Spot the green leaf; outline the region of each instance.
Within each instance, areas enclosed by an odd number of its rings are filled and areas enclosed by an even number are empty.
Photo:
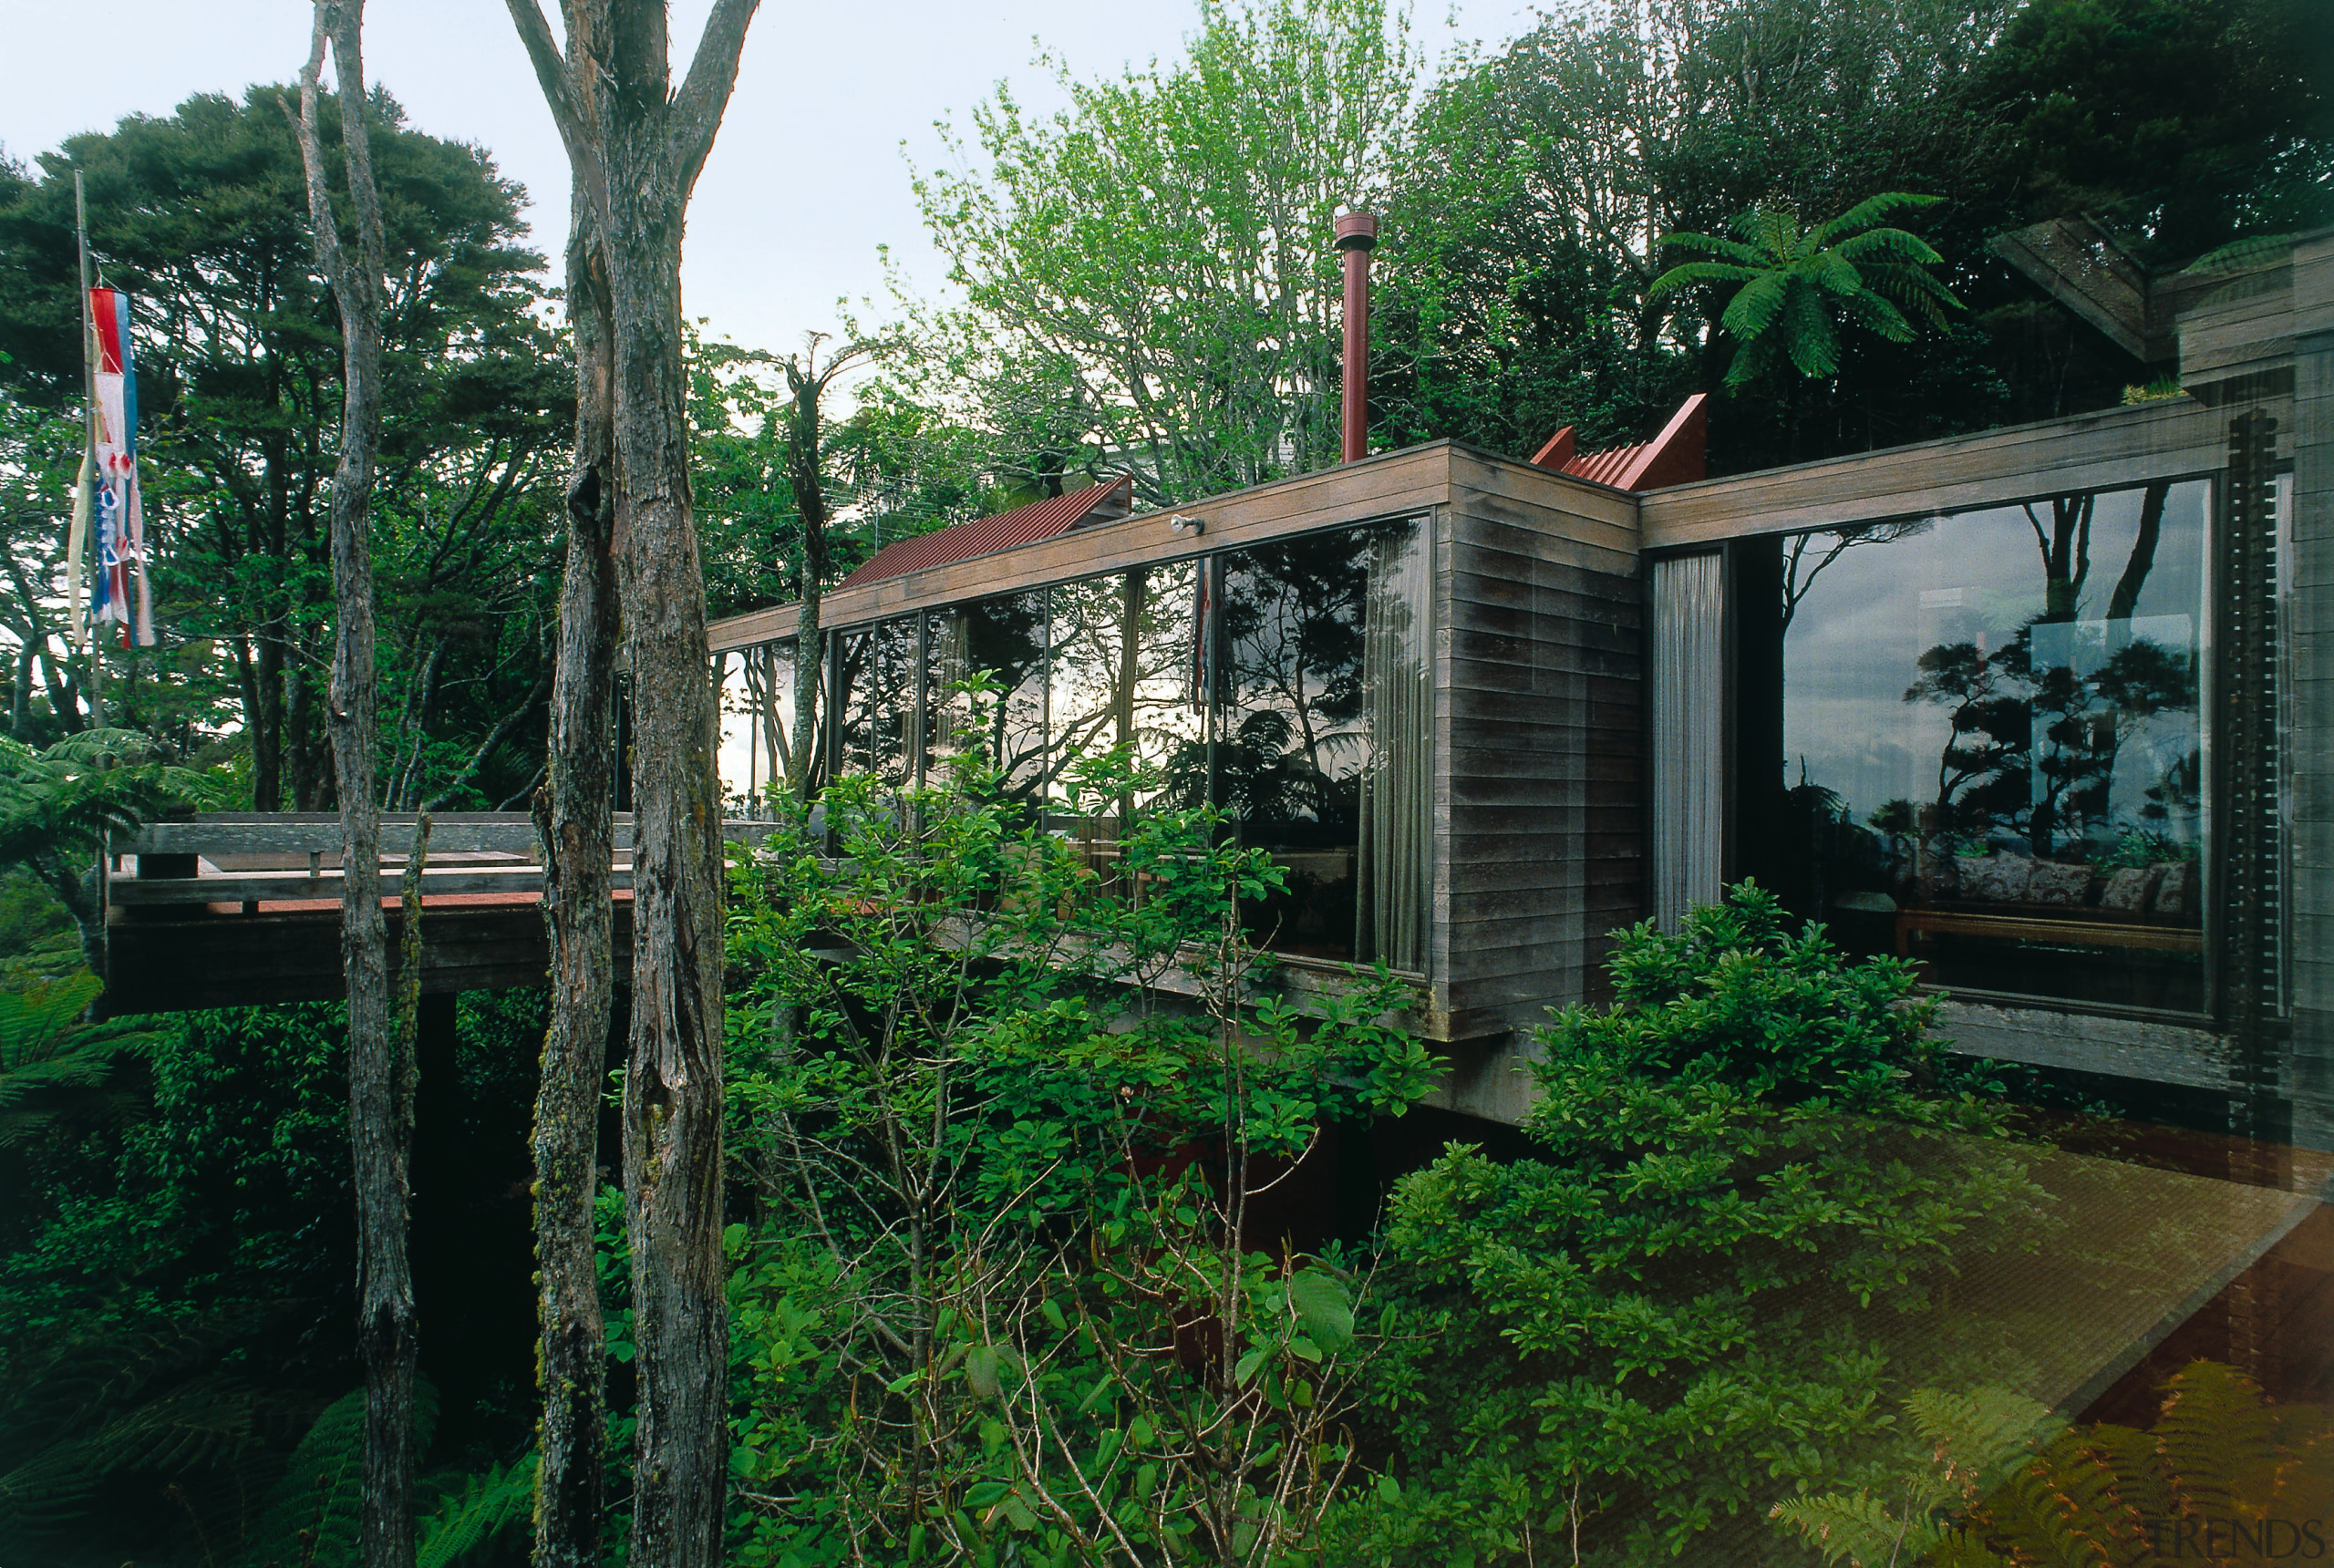
[[[1315,1343],[1332,1351],[1343,1349],[1353,1341],[1355,1319],[1351,1295],[1343,1283],[1325,1271],[1308,1267],[1291,1274],[1287,1283],[1289,1300],[1297,1316]]]
[[[985,1345],[975,1347],[966,1355],[965,1366],[967,1384],[976,1395],[988,1398],[997,1398],[1001,1390],[998,1353],[995,1347]]]

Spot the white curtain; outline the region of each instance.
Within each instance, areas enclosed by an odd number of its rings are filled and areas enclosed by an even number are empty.
[[[1691,904],[1715,903],[1720,895],[1724,791],[1725,686],[1723,578],[1719,553],[1662,559],[1654,563],[1649,690],[1653,913],[1663,930],[1674,931]]]
[[[1428,530],[1413,522],[1380,531],[1373,537],[1366,610],[1363,676],[1370,759],[1359,783],[1357,955],[1400,970],[1423,973],[1427,965],[1433,711],[1430,661],[1430,584]]]

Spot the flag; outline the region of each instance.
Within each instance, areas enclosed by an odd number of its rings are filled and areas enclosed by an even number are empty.
[[[96,568],[91,597],[90,622],[118,624],[120,646],[129,646],[133,633],[139,646],[154,645],[140,493],[136,457],[137,392],[129,328],[129,297],[112,288],[98,287],[88,291],[95,357],[92,377],[95,404],[94,490],[88,490]]]

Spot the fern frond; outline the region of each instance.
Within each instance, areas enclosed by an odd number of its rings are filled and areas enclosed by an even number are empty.
[[[1884,192],[1866,199],[1821,226],[1811,238],[1818,247],[1828,247],[1841,237],[1870,229],[1891,212],[1910,208],[1916,209],[1934,205],[1943,199],[1937,196],[1899,192]]]
[[[1764,258],[1750,245],[1731,238],[1689,232],[1664,234],[1659,241],[1660,246],[1704,251],[1739,265],[1755,268],[1761,265]]]
[[[1647,300],[1657,300],[1695,283],[1746,283],[1762,275],[1754,268],[1728,262],[1700,262],[1681,264],[1662,274],[1647,290]]]
[[[294,1451],[284,1474],[268,1494],[246,1563],[248,1568],[294,1568],[305,1563],[315,1568],[353,1568],[358,1563],[367,1395],[360,1386],[329,1405],[316,1418]],[[427,1378],[415,1378],[415,1450],[425,1450],[435,1424],[436,1394]]]
[[[1841,301],[1844,313],[1858,325],[1889,341],[1901,343],[1910,341],[1916,335],[1911,325],[1895,306],[1876,294],[1861,293]]]
[[[1860,265],[1869,261],[1892,261],[1903,264],[1941,264],[1944,258],[1919,237],[1901,229],[1880,228],[1849,237],[1832,249],[1833,253]]]
[[[1812,289],[1803,286],[1791,291],[1785,308],[1783,325],[1786,349],[1794,366],[1810,377],[1828,377],[1837,372],[1839,360],[1837,338],[1831,323]]]
[[[466,1478],[460,1492],[449,1496],[444,1504],[419,1522],[417,1568],[453,1568],[498,1542],[520,1526],[532,1522],[537,1456],[531,1453],[516,1462]]]
[[[1839,1494],[1787,1501],[1774,1505],[1769,1516],[1802,1535],[1829,1565],[1845,1559],[1854,1568],[1915,1562],[1941,1541],[1944,1532],[1930,1518],[1899,1519],[1879,1500],[1864,1491],[1851,1496]]]
[[[1721,316],[1721,327],[1745,346],[1763,336],[1783,308],[1791,291],[1789,275],[1781,273],[1769,273],[1759,275],[1736,293]]]

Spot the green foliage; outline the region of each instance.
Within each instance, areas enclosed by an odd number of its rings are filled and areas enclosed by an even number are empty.
[[[522,1533],[532,1523],[537,1457],[531,1453],[517,1461],[462,1479],[459,1491],[449,1491],[441,1504],[426,1511],[418,1521],[417,1568],[456,1568]]]
[[[932,789],[890,796],[864,777],[838,781],[823,798],[834,858],[816,854],[795,821],[738,872],[732,927],[731,1147],[756,1185],[760,1219],[733,1229],[735,1375],[749,1412],[738,1429],[740,1562],[1142,1561],[1162,1553],[1257,1563],[1310,1551],[1317,1513],[1354,1464],[1337,1423],[1364,1342],[1354,1307],[1368,1281],[1337,1255],[1306,1256],[1267,1226],[1260,1195],[1316,1144],[1322,1123],[1401,1110],[1428,1086],[1425,1052],[1384,1018],[1403,993],[1388,975],[1358,972],[1301,1009],[1278,990],[1241,934],[1238,902],[1267,897],[1281,879],[1263,854],[1225,844],[1210,809],[1120,811],[1158,788],[1116,755],[1073,768],[1061,810],[1115,826],[1115,852],[1103,862],[1031,820],[982,757],[953,758]]]
[[[319,1413],[292,1454],[284,1470],[267,1495],[244,1562],[250,1568],[356,1568],[362,1559],[360,1542],[366,1418],[366,1391],[360,1387],[341,1396]],[[415,1383],[415,1438],[417,1449],[426,1449],[437,1416],[437,1393],[426,1378]]]
[[[19,588],[6,623],[48,673],[47,693],[16,692],[15,727],[26,735],[76,730],[87,722],[80,659],[67,647],[58,522],[77,453],[57,415],[80,397],[74,175],[86,176],[92,254],[108,281],[131,294],[140,389],[139,448],[160,647],[108,653],[107,710],[114,722],[165,738],[189,758],[230,734],[251,760],[243,805],[328,805],[329,762],[320,718],[332,624],[325,516],[341,387],[337,315],[315,267],[301,164],[274,87],[255,85],[240,98],[198,94],[168,114],[138,114],[40,157],[37,177],[0,184],[0,338],[15,358],[0,371],[0,468],[29,459],[0,490],[0,533]],[[563,446],[572,396],[553,332],[540,315],[539,257],[522,248],[522,194],[480,149],[420,133],[384,94],[376,96],[373,139],[397,295],[384,322],[382,460],[372,511],[383,693],[381,777],[392,808],[446,795],[457,804],[494,806],[533,771],[503,747],[542,700],[543,624],[554,588],[557,530],[546,468]],[[337,105],[325,103],[323,136],[337,139]]]
[[[86,1026],[82,1016],[103,989],[101,981],[85,973],[63,979],[0,989],[0,1146],[21,1143],[65,1120],[121,1117],[143,1098],[120,1082],[123,1055],[149,1048],[156,1037],[134,1025],[119,1022]]]
[[[1339,269],[1332,231],[1340,205],[1368,206],[1389,184],[1421,70],[1404,14],[1381,0],[1207,0],[1185,60],[1089,82],[1049,57],[1068,108],[1038,121],[1004,90],[973,112],[974,145],[914,184],[926,224],[966,295],[964,308],[919,311],[919,357],[940,383],[920,400],[934,407],[956,406],[945,391],[970,390],[1004,461],[1022,469],[1040,490],[1104,461],[1131,463],[1145,502],[1182,500],[1321,465],[1338,452],[1335,363]]]
[[[1746,882],[1665,936],[1647,923],[1623,934],[1610,964],[1616,1002],[1565,1009],[1540,1034],[1539,1102],[1525,1123],[1537,1156],[1503,1164],[1462,1145],[1398,1185],[1388,1235],[1389,1336],[1404,1349],[1372,1368],[1378,1436],[1403,1479],[1396,1498],[1351,1517],[1352,1553],[1399,1561],[1524,1561],[1528,1541],[1576,1536],[1628,1560],[1687,1551],[1761,1491],[1826,1484],[1871,1462],[1890,1425],[1881,1405],[1893,1339],[1935,1329],[1930,1306],[1957,1244],[2030,1210],[2037,1194],[2016,1157],[1992,1140],[1999,1118],[1967,1096],[1928,1031],[1935,1007],[1896,960],[1848,964],[1815,926],[1787,934],[1775,898]]]
[[[2322,10],[2308,0],[2037,0],[2010,21],[1975,81],[1979,109],[2006,127],[2006,163],[2027,222],[2080,211],[2104,219],[2151,264],[2177,266],[2246,236],[2286,233],[2322,224],[2334,215],[2334,86]]]
[[[1916,335],[1908,312],[1940,328],[1960,302],[1925,268],[1944,260],[1918,236],[1878,222],[1893,211],[1933,204],[1938,198],[1891,192],[1871,197],[1828,222],[1804,229],[1795,212],[1775,206],[1756,206],[1732,221],[1738,239],[1685,232],[1663,236],[1666,246],[1711,253],[1720,259],[1673,266],[1652,284],[1649,297],[1658,300],[1693,284],[1735,284],[1720,321],[1738,346],[1724,383],[1733,392],[1779,373],[1786,363],[1804,377],[1829,377],[1841,368],[1838,316],[1890,342],[1909,343]]]
[[[1895,1510],[1868,1491],[1800,1499],[1776,1505],[1774,1516],[1814,1545],[1827,1564],[1845,1561],[1854,1568],[1921,1563],[1939,1568],[2008,1568],[2011,1563],[2066,1568],[2102,1563],[2145,1568],[2184,1561],[2278,1562],[2317,1555],[2310,1536],[2334,1507],[2334,1423],[2320,1408],[2271,1406],[2257,1387],[2226,1365],[2199,1360],[2167,1380],[2159,1421],[2147,1432],[2109,1424],[2070,1426],[2029,1399],[1992,1387],[1958,1395],[1921,1388],[1905,1401],[1931,1459],[1905,1480],[1903,1502]]]

